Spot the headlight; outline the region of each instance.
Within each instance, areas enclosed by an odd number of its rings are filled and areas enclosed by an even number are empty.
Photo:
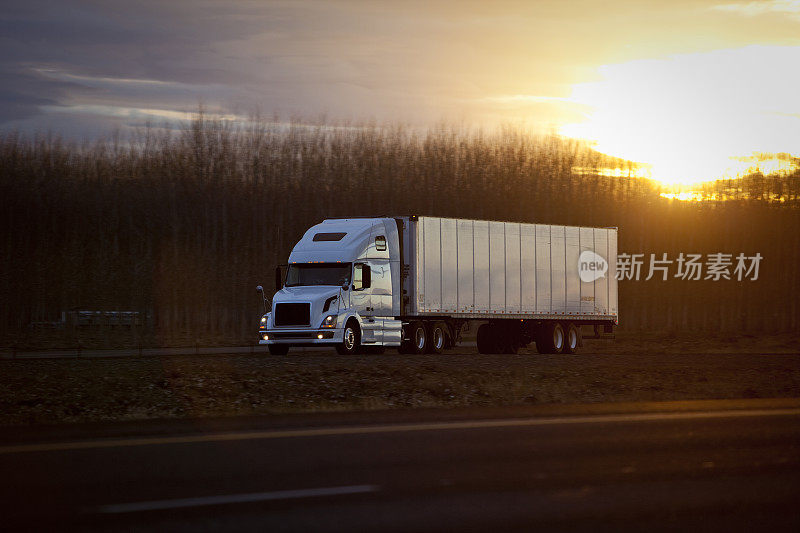
[[[260,320],[260,329],[266,329],[267,321],[268,323],[268,315],[264,315]]]
[[[325,317],[325,318],[322,322],[321,327],[326,328],[333,328],[336,326],[337,320],[337,315],[329,315]]]

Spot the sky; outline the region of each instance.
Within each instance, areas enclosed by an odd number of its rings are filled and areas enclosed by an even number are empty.
[[[800,152],[800,0],[735,1],[675,0],[669,2],[640,0],[572,1],[423,2],[174,0],[149,2],[4,0],[0,13],[0,131],[52,131],[73,138],[92,138],[115,129],[128,130],[146,124],[185,120],[201,104],[210,112],[234,119],[256,113],[313,120],[401,122],[417,126],[449,122],[483,127],[511,123],[593,141],[600,151],[652,165],[655,176],[666,181],[690,181],[740,170],[754,152]]]

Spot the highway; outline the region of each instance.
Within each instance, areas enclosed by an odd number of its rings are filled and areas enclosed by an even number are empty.
[[[46,350],[30,351],[20,351],[6,348],[0,354],[0,359],[57,359],[80,358],[126,358],[138,356],[152,357],[202,355],[260,354],[267,356],[267,347],[263,345],[252,344],[247,346],[226,346],[220,347],[198,346],[146,348],[102,349],[91,349],[81,348]],[[293,355],[301,354],[330,355],[335,353],[333,348],[301,347],[296,347],[291,350]],[[461,342],[460,347],[475,347],[477,343],[473,342]],[[390,353],[395,352],[391,348]]]
[[[76,529],[93,531],[152,530],[364,531],[671,530],[739,531],[756,529],[800,531],[800,400],[739,400],[731,401],[477,409],[312,414],[246,418],[107,423],[0,430],[0,513],[6,530]]]

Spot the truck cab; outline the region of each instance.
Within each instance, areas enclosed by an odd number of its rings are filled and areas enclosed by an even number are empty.
[[[361,347],[400,346],[403,323],[397,318],[400,314],[400,239],[396,220],[391,218],[353,218],[326,220],[310,228],[292,250],[284,277],[279,281],[280,288],[273,297],[270,310],[262,317],[259,332],[259,344],[266,344],[271,354],[286,354],[292,346],[335,346],[340,353],[353,353]]]

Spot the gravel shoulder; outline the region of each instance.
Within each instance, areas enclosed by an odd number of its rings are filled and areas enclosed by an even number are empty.
[[[698,353],[624,350],[630,353],[606,353],[587,344],[587,353],[572,356],[539,354],[534,350],[525,350],[517,355],[480,355],[470,348],[435,356],[400,356],[388,350],[386,354],[344,357],[328,353],[302,353],[276,358],[263,353],[222,355],[77,359],[5,360],[0,363],[0,426],[13,426],[96,421],[242,416],[284,413],[425,408],[440,408],[744,398],[777,398],[800,397],[800,355],[789,353]]]

